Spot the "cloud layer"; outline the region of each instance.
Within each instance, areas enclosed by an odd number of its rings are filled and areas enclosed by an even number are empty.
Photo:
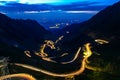
[[[102,9],[106,7],[106,5],[102,5],[98,6],[100,5],[94,5],[99,3],[95,2],[85,2],[73,3],[66,5],[57,5],[43,4],[28,4],[18,3],[14,2],[15,1],[13,0],[14,1],[12,2],[7,2],[9,3],[2,1],[0,3],[3,5],[0,5],[0,11],[3,12],[7,12],[5,13],[10,12],[20,12],[31,11],[31,12],[32,14],[33,12],[32,13],[33,10],[34,12],[35,13],[39,12],[40,11],[55,11],[53,10],[61,11],[59,10],[64,11],[72,11],[70,10],[74,11],[72,10],[78,11],[82,11],[80,10],[85,11],[97,11]]]
[[[3,0],[5,1],[1,0],[0,1],[0,12],[7,13],[14,12],[21,13],[19,12],[28,13],[45,13],[55,11],[70,11],[66,13],[96,13],[96,11],[99,11],[103,9],[107,6],[109,5],[107,3],[108,1],[103,1],[105,2],[103,5],[102,1],[104,0],[92,0],[94,1],[86,0],[68,0],[70,1],[66,0]],[[117,0],[112,0],[108,2],[112,3],[119,1]]]

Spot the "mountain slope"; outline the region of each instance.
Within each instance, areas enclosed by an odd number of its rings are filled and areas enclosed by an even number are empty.
[[[94,44],[95,48],[95,50],[99,52],[100,53],[102,53],[104,57],[108,57],[110,59],[112,57],[119,57],[120,54],[118,54],[119,50],[120,42],[119,44],[120,38],[120,2],[118,2],[113,5],[108,7],[101,11],[90,19],[89,20],[79,24],[74,24],[65,28],[61,31],[64,31],[61,33],[65,33],[67,31],[71,32],[68,34],[63,34],[67,36],[63,39],[64,46],[69,44],[73,44],[70,46],[73,48],[72,46],[74,45],[74,48],[79,46],[85,43],[90,42]],[[95,41],[94,40],[96,39],[103,39],[109,41],[109,44],[104,45],[100,46],[102,45],[96,45]],[[115,55],[113,54],[116,53]],[[109,57],[108,55],[109,53]]]
[[[88,21],[87,25],[89,28],[88,33],[90,29],[91,30],[95,32],[100,32],[105,35],[109,37],[113,35],[117,35],[116,36],[120,35],[119,31],[120,33],[120,2],[117,3],[112,6],[110,6],[100,12],[93,17]]]
[[[120,2],[117,3],[113,5],[108,7],[101,11],[90,19],[89,20],[82,23],[76,24],[71,24],[73,25],[69,26],[68,27],[63,29],[63,31],[67,31],[67,30],[71,32],[71,34],[75,34],[76,36],[76,32],[82,33],[80,32],[82,32],[91,30],[95,32],[101,32],[106,34],[109,33],[109,35],[115,33],[115,34],[119,32],[120,30],[119,25],[120,27]],[[113,31],[114,30],[116,31]]]
[[[0,45],[2,45],[3,45],[4,49],[1,47],[3,46],[1,46],[0,51],[1,52],[3,53],[1,54],[0,55],[3,55],[4,57],[4,53],[8,54],[11,52],[9,51],[9,53],[5,50],[11,46],[12,47],[15,47],[11,49],[17,48],[24,51],[24,50],[28,49],[26,50],[33,50],[39,47],[39,46],[44,40],[46,36],[46,34],[47,36],[49,32],[43,28],[40,24],[33,20],[28,20],[30,19],[26,20],[18,20],[12,19],[3,14],[0,13]],[[10,51],[12,52],[13,50]],[[6,48],[5,46],[6,44]]]

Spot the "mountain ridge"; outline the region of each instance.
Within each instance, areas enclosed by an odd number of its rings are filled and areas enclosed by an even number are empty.
[[[5,15],[0,13],[0,42],[1,46],[0,52],[4,53],[4,54],[0,54],[1,56],[5,56],[4,55],[6,52],[6,56],[9,55],[7,56],[11,55],[9,53],[13,54],[11,52],[12,52],[14,48],[16,49],[17,47],[19,51],[20,49],[20,53],[21,52],[25,50],[34,50],[39,48],[40,44],[44,43],[42,42],[47,38],[45,37],[51,33],[43,28],[37,21],[28,19],[27,20],[19,19],[13,19]],[[8,49],[9,48],[12,48],[11,51]],[[8,52],[7,52],[6,48],[7,49],[9,50],[9,52]],[[4,48],[2,48],[3,45]],[[23,53],[24,55],[24,52]]]
[[[92,43],[96,48],[95,50],[99,51],[98,52],[103,54],[104,55],[103,57],[105,58],[104,56],[109,57],[107,58],[111,59],[109,58],[117,56],[115,57],[118,57],[119,56],[118,51],[119,53],[119,49],[118,47],[120,46],[119,42],[120,38],[120,32],[119,34],[120,30],[120,2],[116,3],[111,6],[107,7],[94,16],[90,19],[89,20],[82,23],[76,24],[72,24],[71,26],[67,26],[67,28],[62,29],[60,33],[62,33],[59,35],[65,35],[65,36],[62,43],[65,45],[63,46],[71,44],[71,49],[76,48],[84,44],[90,42],[88,43]],[[101,39],[109,41],[109,44],[104,45],[102,46],[95,42],[96,39]],[[66,31],[69,31],[69,34],[66,34]],[[108,55],[108,52],[110,57],[106,56]],[[115,53],[116,53],[116,55],[112,54]],[[73,46],[75,47],[72,47]]]

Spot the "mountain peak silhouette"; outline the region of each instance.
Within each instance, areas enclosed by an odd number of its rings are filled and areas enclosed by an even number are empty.
[[[96,38],[99,38],[104,37],[102,36],[109,38],[112,36],[116,36],[116,38],[119,34],[120,36],[120,27],[119,29],[120,25],[120,1],[116,3],[111,6],[109,6],[102,10],[98,13],[95,15],[90,19],[89,20],[82,23],[77,24],[73,24],[69,26],[66,28],[65,28],[61,30],[65,32],[64,33],[67,31],[71,32],[71,35],[77,36],[83,34],[81,33],[87,34],[91,33],[91,32],[95,34],[96,34]],[[99,37],[100,35],[101,37]]]

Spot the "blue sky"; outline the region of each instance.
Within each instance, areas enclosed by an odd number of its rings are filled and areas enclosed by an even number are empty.
[[[1,1],[8,2],[6,3],[13,2],[19,3],[30,4],[44,4],[42,3],[49,4],[59,4],[57,5],[67,4],[75,2],[86,2],[84,1],[89,2],[87,1],[94,2],[98,2],[105,5],[107,4],[108,5],[116,2],[120,0],[0,0]]]
[[[107,6],[111,5],[119,1],[120,0],[0,0],[0,12],[6,13],[11,12],[15,12],[19,13],[17,12],[31,11],[31,13],[35,13],[34,12],[36,13],[38,11],[42,11],[47,12],[49,9],[50,11],[53,10],[51,11],[55,10],[59,10],[59,11],[61,10],[70,11],[68,10],[72,11],[70,10],[74,11],[73,10],[77,11],[75,10],[80,11],[99,11],[103,9]]]
[[[101,9],[105,6],[111,5],[119,1],[120,0],[0,0],[0,8],[1,6],[0,11],[4,10],[2,11],[6,10],[5,9],[9,11],[11,7],[12,8],[14,9],[12,9],[13,11],[17,9],[20,10],[20,8],[22,8],[21,10],[25,11],[23,10],[27,9],[25,10],[29,9],[27,10],[38,10],[36,9],[41,10],[47,10],[56,9],[54,10],[59,9],[63,9],[68,10],[73,9],[73,10],[78,8],[79,10],[81,9],[85,9],[85,11],[87,7],[89,11],[89,9],[90,7],[94,9],[100,10]]]
[[[86,20],[90,18],[101,10],[107,7],[108,6],[113,4],[119,1],[120,0],[0,0],[0,13],[6,14],[8,16],[12,18],[21,19],[30,19],[37,20],[41,25],[42,23],[44,27],[45,26],[49,23],[50,24],[46,26],[48,27],[53,25],[53,26],[57,23],[63,21],[65,23],[69,22],[70,21],[81,21],[81,22]],[[56,13],[56,17],[55,15]],[[52,15],[54,16],[51,16]]]

